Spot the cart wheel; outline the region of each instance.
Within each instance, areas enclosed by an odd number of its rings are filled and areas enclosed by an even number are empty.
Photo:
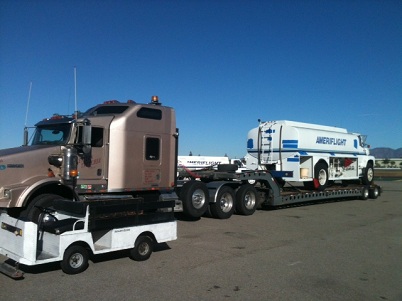
[[[135,244],[134,248],[130,250],[130,258],[137,261],[144,261],[148,259],[151,255],[153,251],[153,241],[150,237],[146,236],[139,236],[136,241]]]
[[[84,247],[76,245],[75,245],[68,247],[64,253],[63,259],[61,263],[61,267],[63,271],[67,274],[77,274],[82,272],[87,269],[88,265],[88,252]]]

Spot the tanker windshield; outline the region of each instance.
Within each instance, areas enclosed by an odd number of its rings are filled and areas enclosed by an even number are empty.
[[[70,135],[71,128],[71,124],[52,124],[54,125],[37,126],[35,132],[31,146],[32,145],[63,145],[67,144],[68,139]]]

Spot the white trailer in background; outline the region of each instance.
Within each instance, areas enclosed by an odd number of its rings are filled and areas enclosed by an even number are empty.
[[[213,156],[178,156],[178,168],[186,169],[191,170],[196,170],[210,168],[215,168],[216,170],[217,165],[222,164],[229,164],[229,158],[226,156],[221,157]]]
[[[342,180],[360,180],[367,185],[373,182],[375,157],[369,155],[369,150],[365,142],[365,136],[355,133],[349,133],[346,129],[306,123],[283,120],[281,121],[274,121],[260,122],[259,126],[249,131],[248,135],[246,163],[247,168],[254,170],[258,169],[280,171],[292,171],[291,176],[286,178],[287,181],[294,181],[303,182],[310,188],[315,188],[321,190],[325,189],[329,181]]]

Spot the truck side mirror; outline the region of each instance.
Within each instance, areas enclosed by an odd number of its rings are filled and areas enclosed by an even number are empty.
[[[91,130],[91,125],[89,120],[87,119],[85,119],[83,123],[83,132],[82,137],[83,151],[86,155],[87,154],[91,152]]]

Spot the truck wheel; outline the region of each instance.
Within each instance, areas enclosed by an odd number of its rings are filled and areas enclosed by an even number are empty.
[[[256,189],[253,185],[249,184],[244,184],[246,185],[243,185],[237,190],[236,195],[236,213],[243,215],[251,215],[255,212],[257,204],[258,194],[258,193]]]
[[[61,263],[61,267],[63,271],[67,274],[77,274],[82,272],[87,269],[88,265],[88,252],[84,247],[76,245],[71,245],[73,246],[68,247],[64,253],[63,259]]]
[[[182,201],[184,213],[191,217],[196,218],[200,217],[204,214],[207,209],[209,204],[209,200],[208,189],[204,183],[199,181],[190,181],[185,183],[182,188],[180,194],[180,198]]]
[[[24,218],[37,224],[39,224],[39,217],[41,213],[41,210],[36,207],[41,207],[45,208],[53,206],[52,205],[54,200],[62,198],[60,196],[53,194],[42,194],[37,196],[30,202],[30,203],[26,209],[22,211],[20,216]]]
[[[314,173],[315,171],[315,178],[314,185],[316,189],[320,191],[324,190],[327,186],[328,182],[328,169],[326,164],[322,162],[318,162],[315,166]]]
[[[363,176],[362,180],[364,185],[369,185],[373,182],[374,176],[374,169],[372,164],[370,163],[369,162],[363,172]]]
[[[379,188],[377,187],[372,187],[374,188],[370,188],[369,191],[369,198],[373,199],[377,199],[377,198],[379,195]]]
[[[148,259],[151,255],[153,251],[153,241],[150,237],[146,236],[142,235],[144,236],[139,236],[136,241],[135,244],[134,248],[130,250],[130,258],[136,261],[144,261]]]
[[[216,200],[216,202],[211,204],[210,207],[211,213],[214,218],[222,219],[226,219],[230,217],[233,213],[235,208],[235,195],[234,191],[231,187],[227,186],[223,186],[223,187],[219,189]]]
[[[369,197],[369,189],[368,187],[364,187],[362,190],[360,199],[363,200],[367,200]]]

